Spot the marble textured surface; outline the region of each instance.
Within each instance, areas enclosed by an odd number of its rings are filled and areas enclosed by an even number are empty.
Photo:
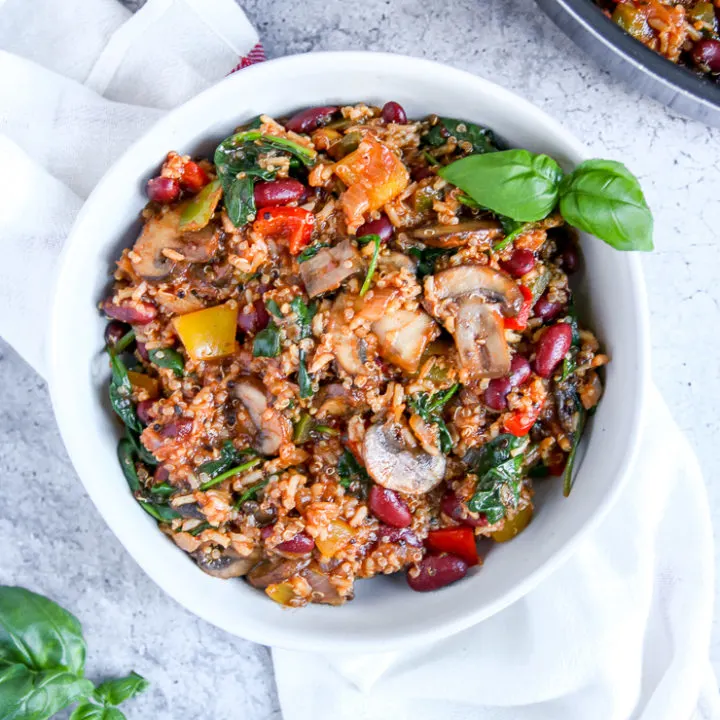
[[[716,479],[716,440],[720,432],[720,333],[720,284],[716,281],[720,265],[718,170],[720,166],[720,132],[675,115],[598,69],[537,10],[532,0],[371,0],[359,4],[321,0],[247,0],[242,4],[260,32],[269,57],[318,50],[383,50],[427,57],[483,75],[524,96],[560,120],[598,155],[623,160],[641,179],[656,218],[656,252],[644,258],[652,320],[654,377],[682,428],[688,433],[703,465],[714,521],[720,524],[720,485]],[[174,718],[182,717],[263,719],[280,717],[268,650],[228,635],[191,616],[161,592],[132,561],[101,520],[76,478],[58,435],[45,385],[8,347],[0,342],[0,534],[5,540],[0,558],[0,583],[22,584],[54,597],[82,618],[90,648],[88,663],[90,677],[100,678],[134,669],[153,680],[151,690],[128,709],[131,717]],[[720,627],[716,624],[711,647],[715,669],[720,671]],[[143,1],[126,2],[134,9]]]

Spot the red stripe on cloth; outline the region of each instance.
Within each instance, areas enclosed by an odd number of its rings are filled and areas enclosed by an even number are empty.
[[[230,74],[254,64],[262,62],[266,60],[265,52],[261,43],[256,43],[247,55],[241,58],[239,63],[230,71]]]

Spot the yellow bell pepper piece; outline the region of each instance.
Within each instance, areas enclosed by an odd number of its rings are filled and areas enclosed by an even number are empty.
[[[266,594],[274,601],[281,605],[288,606],[292,600],[296,597],[296,595],[291,584],[286,581],[281,583],[271,584],[265,589]]]
[[[159,384],[157,379],[146,374],[133,371],[128,371],[128,377],[133,388],[137,392],[142,390],[146,391],[150,399],[156,399],[159,395]]]
[[[529,503],[525,508],[521,509],[515,516],[507,520],[501,529],[492,533],[491,536],[496,542],[507,542],[515,537],[527,527],[531,520],[533,515],[533,506]]]
[[[358,148],[335,164],[333,172],[349,187],[348,202],[355,203],[361,199],[367,203],[367,210],[372,211],[380,209],[386,203],[406,189],[409,183],[409,174],[402,160],[389,148],[381,142],[368,135],[363,139]],[[345,207],[346,212],[356,209]],[[344,206],[349,203],[341,201]]]
[[[348,544],[354,535],[354,530],[345,522],[341,520],[333,520],[330,524],[327,537],[324,539],[315,538],[315,542],[316,546],[324,556],[331,557]]]
[[[232,354],[236,348],[236,336],[238,309],[237,304],[225,304],[197,311],[176,317],[173,321],[173,325],[185,348],[190,357],[195,360],[204,360],[218,358]]]

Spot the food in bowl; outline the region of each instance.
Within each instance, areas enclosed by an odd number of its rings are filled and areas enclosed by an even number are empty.
[[[720,22],[717,17],[720,13],[713,2],[686,0],[595,0],[609,18],[634,38],[672,62],[683,66],[717,83],[720,72]]]
[[[105,337],[111,365],[110,400],[127,431],[117,451],[133,495],[166,534],[206,572],[220,578],[243,577],[281,605],[341,604],[352,598],[355,579],[405,571],[412,589],[427,592],[455,582],[483,560],[475,539],[504,542],[521,532],[532,519],[534,478],[559,475],[570,492],[574,459],[585,421],[603,394],[598,370],[608,361],[593,333],[579,325],[568,278],[581,264],[572,226],[591,231],[620,250],[651,247],[651,216],[635,178],[620,163],[588,160],[566,176],[551,157],[503,148],[491,129],[439,116],[411,122],[396,102],[383,106],[312,107],[281,122],[262,115],[219,144],[212,162],[169,153],[159,175],[149,181],[141,234],[118,260],[112,293],[101,305],[110,320]]]

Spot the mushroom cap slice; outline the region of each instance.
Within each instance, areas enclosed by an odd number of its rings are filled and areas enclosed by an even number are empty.
[[[256,552],[246,557],[240,555],[231,548],[227,548],[218,553],[218,549],[211,546],[200,548],[191,554],[199,568],[211,576],[222,579],[227,579],[244,576],[257,564],[260,558],[260,553]]]
[[[398,424],[382,424],[378,423],[370,427],[365,434],[363,452],[367,472],[377,483],[385,488],[411,495],[420,495],[428,492],[438,485],[443,479],[446,467],[446,459],[444,455],[432,455],[417,447],[409,447],[407,430]]]
[[[248,581],[253,587],[263,589],[272,584],[280,583],[291,578],[305,568],[311,561],[310,557],[291,559],[287,559],[279,557],[277,558],[264,560],[256,565],[248,575]]]
[[[443,313],[440,306],[447,299],[457,299],[462,296],[477,295],[484,297],[487,301],[499,303],[505,316],[514,318],[523,306],[524,298],[516,283],[506,274],[483,265],[461,265],[447,269],[425,279],[425,296],[432,314],[439,316]]]
[[[461,365],[471,379],[504,377],[509,373],[511,361],[509,351],[504,334],[504,324],[501,316],[479,297],[470,297],[462,299],[458,306],[455,321],[454,337]]]
[[[422,310],[410,311],[401,309],[388,314],[373,323],[371,329],[378,339],[378,351],[384,359],[408,372],[416,372],[423,354],[428,344],[437,336],[439,328],[429,315]]]
[[[256,377],[247,376],[239,379],[236,383],[233,392],[246,409],[257,432],[254,443],[255,448],[261,455],[272,456],[277,454],[281,446],[289,441],[292,436],[292,427],[290,421],[269,405],[265,385]]]
[[[455,248],[467,245],[474,239],[490,241],[500,234],[501,226],[497,220],[482,219],[463,222],[453,225],[436,225],[417,229],[409,232],[410,237],[421,239],[426,246],[437,248]]]
[[[348,278],[366,269],[360,254],[347,238],[337,245],[331,248],[323,248],[313,257],[303,262],[299,266],[301,276],[309,296],[314,297],[337,289]]]
[[[144,279],[159,280],[170,275],[176,262],[164,255],[163,250],[172,250],[181,254],[190,262],[206,262],[212,258],[217,250],[219,242],[219,229],[211,224],[195,232],[184,232],[179,229],[181,212],[177,208],[147,219],[142,231],[133,248],[134,257],[131,261],[135,272]]]

